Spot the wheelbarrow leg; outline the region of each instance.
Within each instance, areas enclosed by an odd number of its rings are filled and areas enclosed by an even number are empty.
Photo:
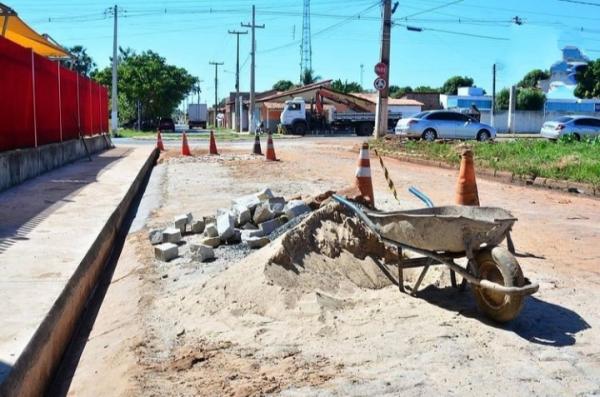
[[[398,265],[398,283],[399,291],[403,293],[405,292],[403,274],[403,270],[402,266],[399,261]]]
[[[416,294],[420,285],[422,282],[430,266],[431,262],[431,260],[430,260],[427,265],[425,265],[422,271],[419,276],[419,277],[412,290],[411,293],[412,296],[416,296]]]

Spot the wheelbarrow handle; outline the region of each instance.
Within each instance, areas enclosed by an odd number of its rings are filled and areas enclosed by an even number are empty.
[[[434,205],[431,199],[424,193],[417,188],[413,186],[412,186],[407,190],[411,193],[424,202],[426,206],[430,208],[434,207]]]

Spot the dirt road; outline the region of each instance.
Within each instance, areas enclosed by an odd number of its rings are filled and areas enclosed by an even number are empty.
[[[111,284],[80,357],[78,353],[55,391],[75,396],[118,395],[179,395],[236,396],[272,394],[288,396],[405,395],[600,395],[600,288],[600,201],[571,195],[479,180],[480,201],[485,205],[505,207],[520,219],[512,233],[525,275],[540,283],[540,292],[528,300],[520,317],[506,326],[492,324],[479,315],[469,291],[462,293],[450,288],[448,274],[440,268],[425,279],[430,284],[415,297],[399,293],[395,285],[370,288],[344,284],[334,290],[317,290],[300,294],[265,279],[263,266],[271,245],[247,256],[210,263],[156,263],[146,236],[148,228],[168,224],[176,214],[191,211],[197,216],[214,214],[216,208],[228,207],[231,199],[267,187],[284,196],[315,194],[344,187],[353,179],[359,139],[304,139],[285,142],[276,147],[280,162],[270,163],[245,155],[251,148],[221,147],[222,157],[210,159],[197,150],[193,159],[167,156],[155,169],[140,214],[151,214],[133,222],[144,227],[129,234]],[[421,187],[439,205],[452,203],[457,172],[386,160],[392,177],[402,192],[412,185]],[[376,200],[380,208],[399,208],[386,188],[380,167],[372,160]],[[418,200],[403,192],[401,208],[420,207]]]

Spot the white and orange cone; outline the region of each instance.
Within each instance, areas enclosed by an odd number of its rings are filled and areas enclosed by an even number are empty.
[[[211,130],[210,133],[209,152],[209,154],[213,155],[217,155],[219,154],[217,149],[216,142],[216,141],[213,130]]]
[[[273,141],[271,133],[269,133],[268,136],[267,145],[266,160],[273,161],[277,161],[274,148]]]
[[[159,151],[163,151],[165,150],[161,135],[161,132],[159,128],[157,131],[157,142],[156,147]]]
[[[372,208],[374,208],[374,194],[371,173],[369,154],[369,146],[367,142],[364,142],[360,150],[357,165],[355,184],[359,191],[364,201]]]
[[[476,206],[480,206],[474,166],[473,154],[472,150],[468,149],[461,152],[461,161],[458,179],[456,189],[456,204],[461,205]]]

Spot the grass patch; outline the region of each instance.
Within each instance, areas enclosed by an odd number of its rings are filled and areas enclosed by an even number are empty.
[[[600,139],[579,142],[567,139],[556,142],[539,139],[519,139],[507,142],[482,143],[478,142],[469,143],[475,153],[475,166],[502,171],[508,171],[522,177],[540,177],[589,183],[600,187]],[[392,139],[372,141],[372,145],[383,153],[390,155],[399,154],[441,161],[452,164],[458,164],[460,160],[458,146],[465,143],[460,143],[412,141]]]

